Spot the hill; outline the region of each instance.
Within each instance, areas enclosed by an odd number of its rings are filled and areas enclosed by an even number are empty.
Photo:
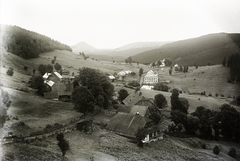
[[[205,65],[209,64],[213,65],[222,63],[224,57],[228,58],[231,55],[239,52],[240,42],[240,34],[234,34],[219,33],[213,34],[203,36],[196,38],[178,41],[172,43],[166,44],[159,48],[147,51],[136,55],[131,58],[136,61],[143,63],[147,63],[156,62],[156,60],[160,60],[165,58],[169,58],[173,60],[173,62],[182,65],[193,65],[197,62],[197,65]]]
[[[169,42],[138,42],[125,45],[124,46],[113,49],[97,49],[89,45],[84,42],[81,42],[71,47],[74,53],[84,52],[87,55],[95,59],[106,61],[113,61],[111,60],[119,61],[123,61],[128,57],[147,51],[158,48],[167,43]]]
[[[20,27],[14,26],[5,25],[1,25],[1,29],[0,32],[1,38],[0,43],[2,41],[1,46],[5,48],[7,51],[26,59],[34,58],[38,57],[40,53],[52,51],[57,50],[65,50],[72,51],[72,49],[68,46],[43,35],[41,35],[35,32],[29,31]]]
[[[72,46],[71,47],[73,52],[77,53],[82,52],[86,52],[87,53],[91,52],[95,52],[99,50],[100,49],[97,49],[91,46],[84,42],[81,42]]]
[[[119,50],[117,51],[123,50],[127,50],[135,48],[156,48],[160,47],[165,44],[169,43],[171,42],[137,42],[129,44],[116,48],[115,50]]]

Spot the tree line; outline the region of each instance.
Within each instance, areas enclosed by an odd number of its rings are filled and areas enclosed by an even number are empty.
[[[169,126],[169,131],[176,132],[180,132],[184,127],[186,133],[198,136],[202,138],[212,140],[212,139],[219,140],[221,134],[224,140],[229,141],[233,141],[240,142],[240,113],[233,107],[227,104],[223,104],[220,108],[220,112],[215,111],[207,109],[203,106],[199,106],[194,112],[189,114],[188,111],[189,106],[188,101],[184,98],[179,98],[179,93],[175,88],[172,92],[171,101],[171,114],[174,125]]]
[[[226,66],[230,68],[230,81],[232,82],[237,81],[235,82],[240,82],[240,53],[235,53],[237,54],[233,54],[229,57],[228,61],[226,61],[226,59],[225,57],[222,63],[224,67],[225,66]],[[225,63],[227,62],[227,64]]]
[[[61,43],[46,36],[38,34],[38,33],[26,30],[22,28],[16,26],[4,25],[5,26],[1,26],[3,30],[0,31],[2,36],[3,47],[8,51],[25,59],[36,58],[38,57],[40,53],[48,52],[56,50],[65,50],[72,51],[72,49],[67,45]]]

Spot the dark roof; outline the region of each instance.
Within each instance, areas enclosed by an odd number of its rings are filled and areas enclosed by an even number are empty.
[[[119,112],[130,113],[131,107],[124,105],[122,105],[120,104],[117,110]]]
[[[115,132],[116,133],[126,136],[131,137],[135,137],[136,134],[139,128],[143,128],[145,126],[146,122],[145,118],[144,117],[140,115],[135,115],[126,113],[122,113],[120,112],[114,116],[110,121],[106,128]]]
[[[132,93],[127,96],[123,101],[124,104],[128,106],[130,106],[134,105],[139,101],[145,99],[147,99],[142,95],[143,94],[139,91]]]
[[[53,86],[53,91],[57,92],[59,96],[61,96],[68,95],[68,96],[72,94],[73,90],[73,84],[71,82],[67,82],[65,83],[55,83]]]
[[[142,116],[147,116],[145,115],[149,113],[148,108],[148,106],[143,106],[136,105],[132,106],[132,107],[130,111],[130,115],[131,114],[135,115],[137,113]]]

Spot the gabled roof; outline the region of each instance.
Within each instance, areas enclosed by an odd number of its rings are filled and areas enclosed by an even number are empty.
[[[140,88],[143,89],[151,90],[155,87],[154,86],[144,85]]]
[[[64,78],[62,76],[62,75],[57,72],[54,72],[55,75],[60,79]]]
[[[123,76],[125,76],[127,73],[124,71],[120,71],[118,74],[118,75]]]
[[[153,74],[155,73],[151,70],[146,73],[148,74]]]
[[[51,87],[56,83],[50,80],[48,81],[44,81],[44,83],[45,83]]]
[[[145,98],[140,91],[139,91],[132,93],[127,96],[123,101],[123,102],[126,106],[130,106],[134,105],[140,100],[145,99]]]
[[[132,107],[130,111],[130,115],[131,114],[135,115],[136,114],[140,115],[144,117],[148,112],[148,106],[145,106],[136,105],[132,106]]]
[[[112,75],[108,76],[110,79],[114,79],[116,78]]]
[[[46,79],[52,74],[50,73],[45,73],[43,76],[44,79]]]
[[[115,132],[116,133],[130,137],[135,137],[136,134],[139,128],[143,128],[146,124],[146,121],[144,117],[140,115],[135,115],[126,113],[122,113],[120,112],[114,116],[110,121],[106,128]]]

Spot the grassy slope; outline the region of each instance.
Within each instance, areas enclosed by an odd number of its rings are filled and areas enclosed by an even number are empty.
[[[133,56],[133,60],[141,62],[156,62],[156,60],[160,60],[166,58],[170,58],[176,63],[183,65],[194,65],[195,61],[199,65],[207,65],[208,63],[213,64],[221,64],[224,57],[229,58],[227,57],[239,51],[239,46],[240,42],[239,38],[239,34],[226,34],[222,33],[220,34],[213,34],[200,37],[197,38],[178,41],[164,45],[160,48],[144,52],[137,55]]]

